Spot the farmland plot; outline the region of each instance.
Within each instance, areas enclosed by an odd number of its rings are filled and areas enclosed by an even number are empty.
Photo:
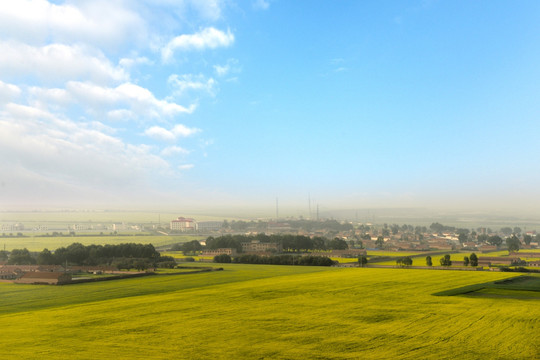
[[[3,358],[24,359],[42,358],[89,359],[112,357],[123,359],[308,359],[456,359],[534,359],[540,356],[540,339],[536,336],[540,323],[540,307],[538,301],[430,295],[447,289],[509,278],[513,274],[480,272],[431,271],[396,269],[338,269],[253,265],[227,265],[224,272],[173,277],[163,280],[157,277],[99,284],[102,296],[82,301],[73,292],[69,301],[56,305],[49,303],[41,308],[38,298],[28,310],[16,306],[15,300],[26,293],[11,294],[12,301],[0,319],[5,331],[0,339],[0,354]],[[50,287],[41,301],[57,296],[56,291],[66,291],[67,287]],[[0,295],[19,290],[13,285],[0,287]],[[40,291],[43,287],[24,287],[24,291]],[[86,285],[77,285],[82,292]]]

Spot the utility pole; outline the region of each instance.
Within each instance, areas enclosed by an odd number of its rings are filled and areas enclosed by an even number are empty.
[[[309,220],[311,220],[312,216],[311,204],[310,193],[308,193],[308,200],[309,216]]]

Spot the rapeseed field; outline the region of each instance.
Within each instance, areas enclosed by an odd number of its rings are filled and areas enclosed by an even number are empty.
[[[4,359],[319,359],[534,359],[540,358],[540,339],[537,335],[540,324],[540,304],[538,300],[498,299],[484,297],[448,296],[432,296],[435,292],[508,278],[515,275],[506,273],[360,268],[328,268],[230,264],[221,272],[144,278],[57,287],[0,284],[0,322],[3,330],[0,339],[0,356]]]

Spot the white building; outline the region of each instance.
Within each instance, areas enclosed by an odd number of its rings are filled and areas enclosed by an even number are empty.
[[[170,225],[170,229],[172,230],[185,231],[192,231],[196,230],[196,222],[195,220],[190,218],[179,217],[176,219],[171,221]]]

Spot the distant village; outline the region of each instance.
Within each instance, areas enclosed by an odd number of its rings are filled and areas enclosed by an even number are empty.
[[[335,220],[324,220],[316,221],[302,220],[280,221],[208,221],[198,222],[192,218],[180,217],[171,221],[169,227],[170,233],[207,233],[255,235],[261,233],[270,234],[291,234],[312,237],[338,238],[345,241],[350,249],[374,249],[394,251],[466,250],[485,252],[508,248],[507,240],[517,241],[517,247],[510,250],[529,249],[535,249],[539,247],[540,237],[535,230],[523,232],[519,227],[504,227],[497,230],[481,227],[475,229],[457,228],[436,223],[432,223],[429,227],[423,226],[388,224],[377,225],[369,224],[354,224],[350,222],[339,222]]]
[[[435,222],[428,226],[415,226],[411,225],[356,223],[331,219],[314,220],[300,219],[275,220],[271,221],[251,220],[198,221],[194,218],[178,217],[166,225],[158,223],[126,224],[97,224],[83,223],[51,228],[48,224],[33,224],[28,228],[21,223],[9,224],[0,224],[3,238],[22,237],[73,236],[120,236],[155,235],[172,236],[191,235],[199,240],[173,244],[161,250],[182,250],[186,254],[195,253],[206,259],[222,255],[233,257],[240,255],[272,256],[278,254],[293,253],[301,256],[312,255],[340,258],[351,258],[366,255],[371,251],[445,253],[474,252],[480,255],[478,266],[491,266],[493,262],[499,265],[540,267],[540,261],[530,259],[540,258],[540,252],[528,251],[539,248],[540,235],[534,231],[524,231],[518,227],[504,227],[497,229],[482,227],[471,229],[448,226]],[[71,273],[84,272],[95,274],[113,274],[120,269],[113,266],[82,266],[78,264],[53,265],[49,264],[8,264],[8,252],[5,248],[0,254],[0,280],[15,280],[22,283],[62,284],[72,282]],[[489,252],[508,250],[507,257],[490,256]],[[454,265],[462,265],[463,261],[454,259]],[[527,262],[521,260],[519,256],[529,258]]]

